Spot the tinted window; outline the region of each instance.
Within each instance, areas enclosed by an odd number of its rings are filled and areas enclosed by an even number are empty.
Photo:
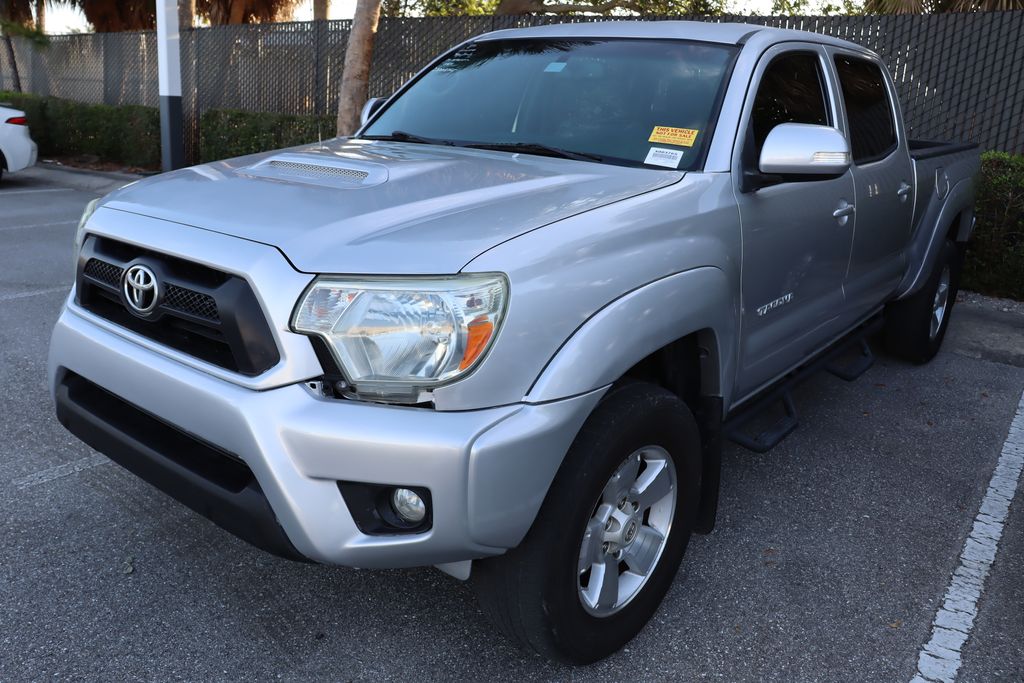
[[[736,50],[732,47],[673,40],[554,40],[522,39],[483,41],[469,44],[450,54],[414,83],[364,132],[367,137],[386,136],[396,131],[468,145],[530,143],[595,155],[611,163],[643,165],[654,147],[665,151],[655,166],[688,169],[698,165],[714,124],[723,83]]]
[[[811,53],[788,53],[775,58],[763,74],[755,99],[751,121],[756,149],[755,159],[759,158],[765,140],[772,129],[781,123],[796,123],[828,125],[829,119],[819,65],[818,57]]]
[[[838,55],[835,60],[850,128],[851,145],[854,162],[859,163],[880,159],[895,149],[897,143],[890,102],[881,71],[878,65],[870,61]]]

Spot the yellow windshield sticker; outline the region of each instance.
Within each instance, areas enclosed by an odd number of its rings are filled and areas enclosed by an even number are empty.
[[[699,132],[697,129],[680,128],[663,126],[655,126],[648,142],[687,147],[692,147]]]

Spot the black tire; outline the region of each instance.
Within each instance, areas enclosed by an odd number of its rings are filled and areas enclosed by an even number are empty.
[[[958,293],[962,259],[960,251],[952,240],[947,240],[931,273],[922,289],[906,299],[890,303],[885,309],[884,335],[886,348],[891,354],[908,361],[920,364],[930,361],[939,351],[946,333]],[[933,330],[932,323],[937,293],[948,270],[946,304],[938,330]]]
[[[634,383],[613,391],[592,413],[572,444],[535,521],[521,545],[502,556],[477,561],[471,576],[482,608],[495,626],[515,642],[549,659],[579,664],[591,663],[614,653],[638,634],[657,609],[671,585],[689,541],[697,514],[700,488],[701,448],[698,428],[688,407],[675,395],[652,384]],[[577,568],[582,538],[605,485],[627,457],[646,446],[659,446],[671,456],[677,481],[676,504],[665,546],[642,587],[622,608],[608,616],[597,617],[584,610],[579,593],[580,574]]]

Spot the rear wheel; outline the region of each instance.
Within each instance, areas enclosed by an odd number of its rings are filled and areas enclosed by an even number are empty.
[[[886,307],[884,334],[887,349],[896,356],[915,363],[929,362],[937,353],[943,341],[958,292],[961,261],[961,256],[955,244],[947,240],[928,280],[920,291],[905,299],[891,303]]]
[[[495,625],[510,638],[548,658],[577,663],[589,663],[608,656],[632,639],[653,615],[672,582],[686,548],[696,516],[700,481],[700,439],[691,411],[676,396],[656,386],[637,383],[615,390],[592,414],[571,447],[534,524],[521,545],[500,557],[477,561],[472,577],[482,608]]]

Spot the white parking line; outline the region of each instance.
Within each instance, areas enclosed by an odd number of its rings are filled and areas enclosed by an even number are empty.
[[[15,190],[7,190],[0,192],[0,197],[5,196],[19,194],[46,193],[49,192],[72,192],[76,190],[70,188],[49,188],[45,189]]]
[[[9,231],[25,229],[46,227],[73,224],[77,224],[79,220],[70,220],[66,221],[50,222],[44,223],[19,225],[15,226],[6,226],[0,227],[0,231]]]
[[[13,480],[14,486],[19,489],[25,489],[71,475],[107,463],[112,462],[106,457],[98,454],[42,470],[21,478]]]
[[[0,303],[35,296],[59,292],[67,292],[70,290],[71,284],[66,285],[36,290],[11,294],[0,295]]]
[[[960,668],[963,648],[968,639],[978,611],[977,603],[984,590],[985,583],[996,556],[1011,502],[1014,497],[1024,464],[1024,394],[1022,396],[999,459],[971,531],[965,543],[942,604],[933,620],[931,640],[924,645],[919,654],[916,674],[911,683],[939,682],[950,683],[954,681]]]

